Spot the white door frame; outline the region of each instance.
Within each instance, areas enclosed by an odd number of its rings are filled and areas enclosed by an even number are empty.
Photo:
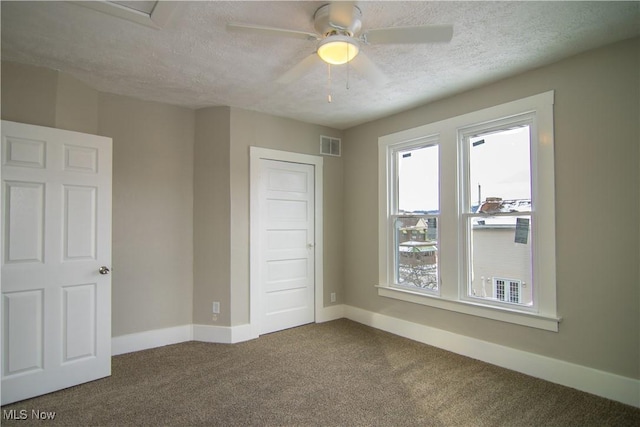
[[[250,321],[251,335],[257,338],[260,334],[260,298],[259,263],[259,190],[260,176],[259,172],[260,164],[259,160],[262,159],[313,165],[315,182],[315,258],[315,312],[314,316],[316,323],[323,308],[323,207],[323,158],[318,156],[296,153],[251,146],[250,151],[250,279]]]

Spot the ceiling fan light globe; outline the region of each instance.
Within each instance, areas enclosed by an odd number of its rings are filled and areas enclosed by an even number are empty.
[[[329,36],[321,41],[318,46],[317,51],[318,56],[325,62],[332,65],[339,65],[347,63],[357,56],[359,52],[359,47],[357,43],[353,38],[346,36]]]

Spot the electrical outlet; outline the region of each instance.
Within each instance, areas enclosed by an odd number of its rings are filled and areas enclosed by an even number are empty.
[[[330,299],[332,303],[335,302],[336,302],[336,293],[334,292],[333,291],[330,295]]]
[[[212,313],[217,314],[221,313],[220,312],[220,302],[216,301],[214,301],[212,305]]]

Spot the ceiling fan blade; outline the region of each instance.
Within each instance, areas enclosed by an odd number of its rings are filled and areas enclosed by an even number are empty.
[[[342,29],[346,29],[350,27],[352,23],[353,19],[353,14],[354,6],[355,2],[351,1],[334,1],[330,3],[329,10],[329,22],[334,25]]]
[[[227,23],[227,31],[232,31],[249,33],[261,35],[286,37],[310,40],[318,40],[319,38],[318,34],[308,32],[284,29],[264,26],[235,23]]]
[[[318,63],[322,62],[318,56],[315,52],[305,58],[293,67],[286,72],[276,80],[276,83],[281,84],[288,84],[293,82],[297,80],[307,73]]]
[[[361,52],[348,64],[351,66],[363,77],[376,86],[383,86],[389,82],[389,78],[363,53]]]
[[[447,42],[451,40],[453,35],[453,25],[424,25],[426,26],[402,27],[396,27],[376,29],[370,30],[363,34],[363,38],[367,43],[374,44],[411,44],[441,42]]]

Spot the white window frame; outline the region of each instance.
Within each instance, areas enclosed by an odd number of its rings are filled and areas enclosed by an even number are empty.
[[[379,266],[378,295],[433,307],[556,332],[560,321],[556,311],[555,216],[554,151],[553,116],[554,90],[540,94],[388,135],[379,138]],[[532,230],[533,269],[535,309],[529,309],[512,305],[502,306],[487,304],[480,300],[466,298],[467,288],[465,272],[465,241],[460,229],[462,207],[461,194],[463,158],[459,141],[463,130],[529,113],[534,115],[535,128],[532,132],[531,149],[532,175],[532,199],[538,201],[531,216],[537,226]],[[394,151],[436,135],[438,139],[440,162],[440,212],[438,226],[438,246],[440,287],[438,294],[409,290],[394,285],[394,237],[391,233],[391,226],[394,199],[395,171],[392,164]]]
[[[390,171],[390,177],[393,182],[390,186],[389,216],[390,220],[387,223],[391,237],[391,243],[394,249],[389,253],[390,259],[388,259],[392,267],[388,272],[388,283],[395,283],[397,280],[397,265],[399,262],[399,255],[395,250],[398,246],[395,233],[395,221],[400,218],[407,218],[412,217],[417,220],[421,218],[426,219],[435,217],[439,228],[440,213],[434,214],[399,214],[399,194],[397,194],[398,182],[398,160],[397,156],[399,152],[434,146],[438,147],[438,154],[440,151],[438,135],[429,135],[424,137],[394,145],[389,147],[390,151],[388,162],[388,166]],[[417,292],[423,292],[439,295],[440,282],[438,284],[438,290],[419,289],[404,285],[397,285],[401,288]],[[438,267],[438,281],[440,281],[439,276],[439,264]]]
[[[476,135],[485,135],[523,126],[529,126],[531,165],[530,163],[532,193],[535,191],[536,185],[535,176],[537,176],[536,160],[537,148],[534,142],[537,134],[536,112],[526,112],[497,120],[463,127],[457,130],[459,147],[461,169],[459,173],[460,181],[459,189],[460,193],[460,230],[464,254],[464,258],[461,263],[462,269],[462,276],[460,294],[463,300],[480,302],[481,304],[503,306],[507,304],[506,308],[514,308],[518,310],[536,313],[538,309],[537,286],[533,286],[533,306],[513,307],[511,302],[494,298],[483,299],[470,295],[470,283],[472,279],[471,240],[472,231],[469,222],[472,218],[482,218],[483,215],[470,212],[470,197],[469,178],[470,154],[469,139]],[[497,214],[495,216],[526,216],[530,218],[532,230],[536,230],[537,226],[536,219],[532,211],[538,199],[532,195],[531,202],[531,208],[525,212]],[[533,264],[535,265],[536,254],[532,247]],[[536,235],[534,231],[532,235],[533,245],[535,245]]]

